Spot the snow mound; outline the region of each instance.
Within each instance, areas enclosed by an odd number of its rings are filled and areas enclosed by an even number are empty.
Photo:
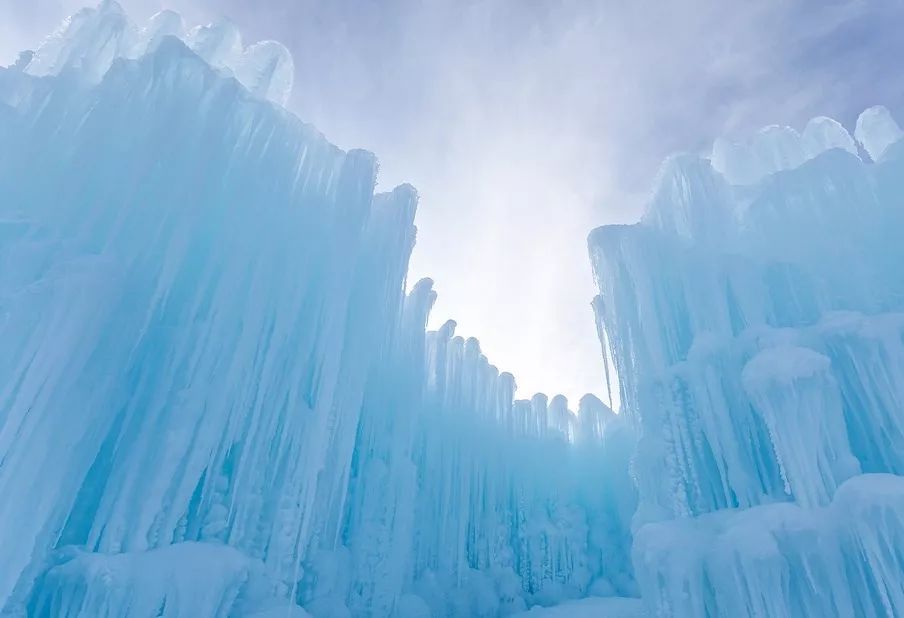
[[[80,553],[49,569],[43,577],[41,592],[33,602],[32,615],[71,618],[90,616],[116,616],[120,618],[140,618],[159,614],[160,608],[166,608],[166,614],[176,616],[218,616],[230,611],[257,566],[236,549],[227,546],[196,543],[183,543],[147,552],[112,555]]]
[[[641,599],[625,598],[611,598],[589,598],[567,602],[557,606],[547,608],[535,607],[527,611],[512,615],[512,618],[645,618],[650,615],[646,612]]]

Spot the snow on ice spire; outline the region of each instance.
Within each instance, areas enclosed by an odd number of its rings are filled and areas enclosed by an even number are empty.
[[[154,51],[165,36],[172,36],[181,40],[210,65],[228,75],[233,76],[255,95],[282,105],[286,104],[290,96],[294,78],[294,66],[291,55],[282,44],[267,40],[244,48],[238,28],[227,19],[187,30],[181,16],[167,9],[152,16],[146,25],[139,27],[132,23],[118,3],[113,0],[104,0],[95,8],[85,8],[68,18],[59,29],[40,45],[25,70],[35,76],[56,75],[65,70],[73,70],[92,83],[98,83],[118,58],[135,59]]]

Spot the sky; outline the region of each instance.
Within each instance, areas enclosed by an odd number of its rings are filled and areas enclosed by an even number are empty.
[[[904,121],[904,81],[896,77],[904,51],[904,0],[621,0],[119,0],[136,22],[164,7],[179,11],[190,25],[227,17],[237,24],[247,43],[275,38],[292,50],[296,67],[295,89],[288,107],[342,148],[362,147],[375,152],[380,160],[380,190],[408,181],[419,189],[418,240],[411,264],[410,283],[425,275],[434,279],[439,298],[430,322],[435,328],[451,317],[458,322],[458,334],[477,337],[491,362],[515,375],[521,398],[538,391],[565,394],[573,402],[587,391],[606,398],[601,353],[589,304],[595,292],[586,246],[587,233],[599,225],[637,221],[661,159],[675,151],[706,152],[715,136],[742,138],[767,124],[788,124],[800,129],[811,116],[829,115],[851,128],[860,110],[883,103]],[[20,49],[32,48],[85,0],[0,0],[0,64],[11,63]]]

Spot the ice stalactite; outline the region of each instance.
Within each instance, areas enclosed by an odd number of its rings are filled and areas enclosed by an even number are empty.
[[[598,400],[585,399],[578,418],[562,397],[514,401],[515,379],[491,366],[476,341],[453,336],[454,324],[424,332],[434,293],[428,280],[403,293],[415,234],[416,191],[407,184],[375,196],[376,158],[363,150],[342,151],[281,107],[291,89],[291,59],[279,44],[242,45],[238,30],[226,22],[188,30],[178,14],[163,12],[139,29],[113,1],[77,14],[32,54],[0,72],[0,443],[0,496],[0,531],[0,608],[5,615],[226,616],[492,616],[593,593],[633,594],[628,525],[635,497],[628,473],[632,430]]]
[[[640,588],[653,616],[716,616],[733,615],[770,618],[789,616],[850,616],[885,617],[898,615],[902,600],[899,581],[904,564],[899,548],[904,530],[901,517],[904,495],[901,477],[881,473],[854,476],[839,487],[830,505],[810,509],[789,503],[770,504],[739,511],[720,511],[695,518],[656,523],[643,527],[636,536],[634,555]]]
[[[221,77],[177,39],[169,38],[140,60],[115,63],[96,87],[54,87],[23,74],[5,76],[33,89],[13,111],[19,116],[3,151],[4,214],[10,231],[2,248],[6,346],[2,361],[7,388],[3,408],[3,492],[23,495],[18,503],[5,502],[4,543],[9,551],[0,586],[4,599],[47,547],[76,543],[102,553],[139,552],[189,539],[228,543],[265,562],[275,577],[293,587],[301,555],[320,516],[317,487],[327,461],[350,458],[364,384],[359,375],[379,358],[395,296],[399,295],[413,241],[414,192],[407,188],[373,199],[375,160],[369,153],[339,151],[306,126],[250,95],[235,82]],[[41,158],[42,175],[26,173]]]
[[[804,347],[780,346],[761,351],[746,364],[742,372],[742,383],[753,405],[767,426],[775,457],[780,468],[786,492],[803,506],[827,505],[840,483],[859,472],[859,464],[851,454],[842,411],[842,402],[839,388],[831,374],[829,358]]]

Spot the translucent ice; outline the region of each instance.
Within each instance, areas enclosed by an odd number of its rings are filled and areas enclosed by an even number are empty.
[[[135,36],[132,25],[119,5],[114,0],[105,0],[95,9],[87,8],[83,9],[66,20],[59,30],[47,38],[36,51],[26,70],[35,75],[56,75],[68,69],[76,70],[88,80],[99,81],[110,67],[116,58],[129,56],[132,52]]]
[[[851,455],[843,414],[840,390],[831,374],[829,358],[804,347],[780,346],[763,350],[747,363],[742,372],[742,383],[755,408],[766,424],[785,486],[785,491],[803,505],[812,506],[827,504],[840,483],[859,472],[859,464]]]
[[[515,401],[515,378],[492,367],[475,339],[454,337],[454,322],[431,334],[424,330],[436,294],[427,279],[404,291],[418,194],[408,184],[375,196],[376,159],[366,151],[343,151],[268,99],[284,100],[291,85],[291,60],[283,47],[267,42],[244,48],[237,30],[226,22],[186,31],[180,17],[164,11],[142,28],[134,27],[114,2],[80,12],[31,56],[0,72],[0,444],[0,613],[16,616],[258,616],[491,617],[594,593],[635,595],[629,527],[636,500],[628,469],[634,431],[596,398],[584,398],[577,416],[562,396]]]
[[[711,159],[713,165],[730,183],[740,185],[751,185],[776,172],[793,169],[831,149],[841,149],[857,155],[858,151],[854,140],[843,126],[833,119],[818,116],[809,121],[802,134],[789,127],[771,126],[763,129],[747,142],[733,143],[721,138],[714,143]]]
[[[864,111],[857,120],[855,135],[866,151],[874,161],[879,161],[891,145],[899,141],[904,135],[899,126],[885,107],[875,106]]]
[[[616,366],[622,409],[639,438],[633,465],[639,496],[632,556],[641,595],[653,616],[896,616],[904,613],[899,584],[904,574],[900,552],[902,481],[904,387],[899,376],[904,354],[902,248],[893,230],[902,229],[901,193],[904,169],[899,130],[885,109],[863,112],[855,137],[872,160],[862,161],[849,134],[833,120],[814,118],[800,136],[791,129],[768,128],[743,144],[716,143],[710,162],[688,154],[665,162],[646,215],[639,225],[602,227],[591,234],[589,244],[601,295],[594,302],[601,338]]]
[[[771,126],[742,143],[718,142],[710,158],[680,154],[666,160],[641,223],[596,229],[589,244],[600,295],[592,301],[599,333],[618,379],[620,414],[589,394],[574,408],[561,396],[516,399],[515,378],[490,364],[477,340],[456,336],[454,321],[425,332],[436,296],[430,279],[406,285],[418,195],[408,184],[375,196],[376,159],[366,151],[342,151],[284,109],[294,71],[286,49],[268,41],[247,47],[228,21],[187,30],[178,14],[164,12],[138,28],[110,1],[77,14],[35,51],[0,71],[0,614],[7,616],[422,618],[567,615],[688,617],[904,616],[904,480],[904,246],[895,236],[904,226],[904,153],[900,131],[886,110],[866,110],[852,137],[837,122],[817,117],[803,131]]]
[[[767,618],[794,616],[898,616],[904,602],[899,583],[904,564],[899,549],[904,529],[901,514],[904,507],[904,485],[901,477],[890,475],[862,475],[851,478],[838,489],[831,506],[808,510],[792,504],[771,504],[740,511],[722,511],[697,518],[651,524],[639,530],[633,551],[643,597],[656,616],[744,616]]]
[[[187,30],[181,17],[174,12],[165,10],[153,16],[146,25],[139,27],[132,23],[115,0],[104,0],[97,8],[83,9],[65,21],[60,28],[40,45],[25,70],[36,76],[54,75],[69,70],[90,83],[98,83],[117,59],[134,59],[154,51],[165,37],[171,36],[182,40],[211,66],[237,79],[254,94],[284,105],[291,94],[294,76],[292,57],[284,46],[274,41],[264,41],[244,48],[237,26],[225,20]]]

